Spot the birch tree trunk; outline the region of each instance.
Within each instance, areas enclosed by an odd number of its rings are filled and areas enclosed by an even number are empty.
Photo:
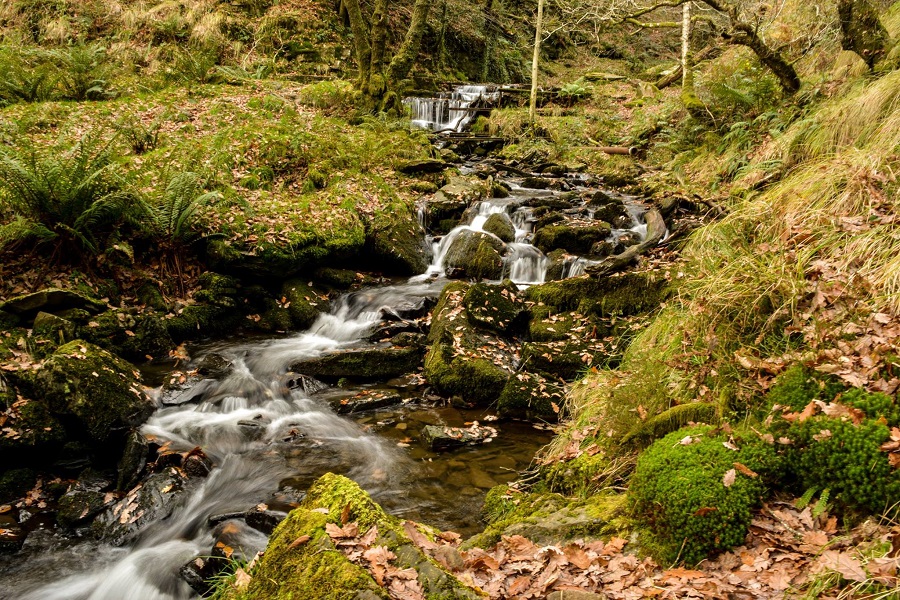
[[[537,92],[539,59],[542,30],[543,8],[544,0],[538,0],[538,9],[536,25],[536,30],[532,68],[532,74],[529,115],[531,125],[534,126],[536,117]]]

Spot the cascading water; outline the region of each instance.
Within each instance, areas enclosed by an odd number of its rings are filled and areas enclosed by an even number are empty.
[[[496,98],[496,92],[490,92],[488,86],[474,85],[465,85],[458,87],[448,94],[442,94],[434,98],[412,97],[404,99],[403,103],[410,107],[412,122],[414,126],[435,131],[460,131],[471,121],[473,114],[469,109],[476,101]]]

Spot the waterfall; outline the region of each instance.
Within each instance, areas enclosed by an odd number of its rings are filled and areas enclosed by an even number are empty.
[[[480,85],[464,85],[456,88],[452,91],[432,98],[418,97],[405,98],[403,102],[410,107],[412,123],[417,127],[434,131],[441,131],[445,130],[460,131],[471,121],[474,113],[468,110],[478,100],[495,98],[498,93],[488,91],[488,87]]]

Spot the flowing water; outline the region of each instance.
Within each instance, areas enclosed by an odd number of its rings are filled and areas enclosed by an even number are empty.
[[[178,576],[178,569],[194,556],[208,555],[218,532],[211,516],[246,510],[262,502],[277,510],[288,510],[316,478],[329,471],[344,474],[355,480],[391,513],[469,535],[481,530],[477,517],[485,492],[492,486],[513,480],[528,466],[537,449],[549,441],[549,434],[524,423],[500,423],[500,433],[492,443],[438,455],[417,440],[423,426],[435,424],[458,426],[489,416],[487,410],[462,411],[421,401],[421,384],[414,375],[382,384],[407,398],[403,405],[353,417],[340,416],[332,410],[328,397],[351,394],[373,386],[358,385],[345,389],[284,385],[291,364],[344,348],[368,345],[365,340],[391,311],[438,296],[445,282],[442,263],[454,238],[463,230],[479,231],[492,213],[507,212],[515,226],[515,242],[509,244],[504,275],[523,287],[545,280],[548,259],[531,244],[531,209],[522,206],[522,200],[551,193],[513,186],[510,198],[482,201],[468,223],[433,241],[434,259],[427,272],[405,282],[344,295],[305,332],[278,339],[221,342],[191,349],[195,359],[214,352],[230,360],[235,368],[220,380],[204,380],[196,390],[200,400],[176,406],[160,405],[141,431],[180,452],[201,446],[215,466],[206,479],[191,479],[170,515],[150,524],[124,547],[60,536],[50,524],[30,534],[20,554],[0,558],[0,598],[34,600],[181,600],[196,596]],[[266,536],[238,521],[228,521],[238,527],[237,544],[250,554],[265,547]],[[588,261],[578,258],[566,267],[570,276],[582,272]],[[638,207],[634,209],[634,232],[641,232]]]
[[[440,95],[432,98],[412,97],[404,99],[404,103],[410,108],[413,125],[434,131],[461,131],[471,120],[474,113],[468,109],[477,101],[494,99],[498,93],[490,91],[489,86],[475,85],[466,85],[455,88],[452,92]]]

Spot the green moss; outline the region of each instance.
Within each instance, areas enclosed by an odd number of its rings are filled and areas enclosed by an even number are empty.
[[[650,532],[649,544],[661,564],[671,564],[679,560],[693,565],[713,553],[729,549],[743,543],[753,510],[767,493],[767,484],[780,479],[782,472],[782,462],[772,446],[763,442],[754,434],[744,436],[736,433],[730,438],[705,426],[696,426],[674,432],[657,441],[640,455],[629,489],[636,517]],[[727,488],[723,481],[725,473],[735,468],[735,463],[740,463],[759,475],[754,478],[737,472],[734,482]],[[722,444],[727,441],[739,448],[736,452]],[[683,443],[686,437],[691,443]]]
[[[611,228],[605,224],[579,227],[568,225],[549,225],[541,228],[534,234],[534,245],[544,252],[547,253],[555,249],[563,249],[571,253],[579,255],[589,255],[594,244],[604,240],[610,235]]]
[[[424,375],[427,381],[440,393],[447,396],[460,396],[464,401],[479,405],[488,405],[499,397],[510,376],[507,372],[485,359],[459,355],[455,356],[451,346],[435,341],[425,359]]]
[[[623,437],[621,441],[623,445],[634,444],[644,446],[668,434],[692,423],[715,424],[718,420],[718,410],[716,405],[700,402],[694,402],[675,406],[649,418]]]
[[[236,328],[244,324],[244,319],[233,309],[203,304],[193,304],[185,307],[172,317],[166,319],[166,327],[172,339],[177,342],[204,337],[215,337],[233,333]]]
[[[555,422],[564,416],[564,411],[566,399],[566,391],[564,387],[550,382],[538,375],[531,373],[521,372],[509,377],[497,401],[497,409],[500,417]]]
[[[503,486],[497,486],[488,493],[482,514],[487,522],[486,530],[464,542],[463,548],[481,547],[488,548],[499,542],[502,536],[521,535],[539,543],[558,544],[567,540],[607,537],[625,534],[630,527],[626,517],[627,503],[625,494],[599,494],[580,499],[547,492],[522,493]]]
[[[427,248],[425,242],[425,233],[420,226],[410,205],[397,201],[377,212],[366,224],[366,246],[362,255],[366,264],[375,271],[401,275],[415,275],[425,272],[428,266]]]
[[[541,477],[551,491],[581,497],[586,497],[594,493],[606,483],[603,475],[610,466],[610,459],[605,452],[601,451],[596,453],[582,452],[572,460],[551,462],[541,468]],[[582,442],[582,448],[597,443],[589,439]]]
[[[166,322],[154,312],[138,313],[133,310],[113,309],[95,316],[85,325],[78,329],[78,335],[83,339],[131,360],[142,361],[148,357],[166,357],[174,345]]]
[[[289,304],[287,308],[294,328],[301,330],[309,328],[322,312],[328,312],[328,302],[320,296],[320,292],[308,285],[306,281],[298,279],[291,279],[284,283],[281,290],[282,297],[286,299]]]
[[[515,241],[515,229],[513,224],[508,215],[504,213],[494,213],[487,218],[482,228],[486,231],[495,235],[504,242],[508,243]],[[508,195],[506,189],[501,186],[496,186],[501,190]],[[494,196],[498,198],[503,196]]]
[[[496,285],[481,283],[474,284],[466,291],[463,301],[469,321],[475,326],[508,334],[523,330],[529,318],[528,308],[521,299],[515,285],[508,281],[502,284]]]
[[[668,281],[664,272],[654,271],[633,271],[600,278],[585,276],[550,282],[531,287],[527,292],[527,299],[537,303],[542,303],[559,311],[575,311],[590,316],[633,315],[652,310],[658,307],[668,294]]]
[[[8,418],[4,424],[4,435],[0,437],[0,464],[5,464],[13,458],[18,465],[43,465],[53,462],[57,451],[66,440],[66,433],[61,423],[52,415],[44,402],[22,398],[17,399],[14,393],[11,398],[4,400],[0,397],[0,404],[5,410]]]
[[[534,342],[526,343],[522,348],[522,363],[527,370],[537,372],[552,379],[562,379],[566,381],[573,381],[583,374],[589,365],[600,361],[601,357],[593,346],[583,340],[569,339],[564,341],[548,342]],[[589,357],[589,361],[584,358]]]
[[[811,371],[799,363],[788,369],[777,377],[766,396],[766,402],[768,406],[777,405],[790,408],[796,411],[802,410],[811,401],[817,399],[829,402],[845,388],[835,377]]]
[[[356,281],[356,272],[348,269],[339,269],[325,267],[314,270],[313,276],[316,281],[336,289],[343,290],[349,289]]]
[[[459,316],[459,308],[465,295],[471,285],[464,282],[452,282],[444,287],[436,305],[432,311],[432,321],[428,336],[428,342],[434,342],[441,339],[452,330],[460,326],[471,327],[464,317]]]
[[[68,428],[70,434],[98,443],[120,443],[129,429],[141,424],[153,412],[153,405],[144,392],[137,373],[131,365],[102,349],[87,342],[77,340],[61,347],[46,360],[36,377],[36,387],[53,414],[75,421],[76,426]]]

